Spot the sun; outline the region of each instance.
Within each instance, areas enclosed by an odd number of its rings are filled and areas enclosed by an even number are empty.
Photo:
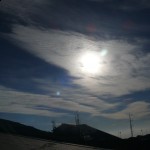
[[[80,61],[82,69],[84,72],[95,74],[96,73],[99,71],[100,64],[100,60],[99,56],[95,53],[94,52],[90,52],[88,53],[82,55],[84,56],[82,56]]]

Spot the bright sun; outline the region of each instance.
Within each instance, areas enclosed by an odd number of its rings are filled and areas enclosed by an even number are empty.
[[[90,52],[88,53],[87,53],[82,56],[80,61],[83,71],[90,73],[94,73],[94,74],[98,72],[99,70],[100,64],[100,60],[99,56],[95,53]]]

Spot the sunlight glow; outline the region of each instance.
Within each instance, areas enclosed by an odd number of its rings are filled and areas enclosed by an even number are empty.
[[[80,60],[83,71],[87,72],[88,73],[93,73],[94,74],[98,72],[99,71],[100,63],[100,57],[96,54],[98,53],[90,52],[85,54],[81,57],[81,60]]]

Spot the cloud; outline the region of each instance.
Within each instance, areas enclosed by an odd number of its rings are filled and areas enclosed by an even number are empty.
[[[140,1],[132,0],[129,0],[125,1],[125,3],[120,3],[122,2],[118,3],[118,7],[116,7],[116,9],[120,9],[126,11],[133,11],[131,12],[135,11],[145,9],[150,7],[149,1],[147,0],[138,0]]]
[[[86,113],[90,115],[92,115],[100,113],[101,111],[116,107],[118,105],[116,104],[110,104],[99,99],[95,97],[89,97],[89,95],[84,96],[78,92],[78,97],[76,94],[72,95],[70,94],[69,96],[70,91],[64,92],[66,91],[61,91],[65,93],[64,94],[63,96],[59,96],[55,97],[38,94],[33,94],[22,92],[12,91],[14,90],[2,87],[1,88],[0,93],[0,97],[1,101],[0,112],[15,113],[27,114],[31,114],[43,116],[56,116],[54,117],[60,116],[69,115],[70,112],[75,113],[73,112],[78,111],[82,113]]]
[[[48,27],[53,26],[52,20],[52,17],[51,20],[49,15],[49,20],[47,20],[47,14],[52,13],[51,10],[54,1],[52,0],[31,0],[33,1],[27,0],[23,1],[19,0],[14,0],[10,2],[9,0],[5,0],[1,2],[0,9],[1,14],[0,19],[2,19],[4,25],[2,32],[4,31],[7,26],[9,28],[9,32],[11,32],[12,26],[13,24],[30,25],[34,25],[38,27]],[[7,20],[6,18],[7,16]],[[44,10],[46,11],[43,11]]]
[[[129,113],[133,114],[133,118],[136,119],[140,119],[146,117],[148,117],[150,114],[150,103],[143,101],[137,101],[139,102],[134,102],[129,104],[126,108],[120,111],[118,111],[114,113],[102,114],[102,116],[114,119],[129,119]]]
[[[9,41],[5,39],[0,39],[1,46],[0,57],[0,73],[1,71],[0,78],[0,84],[8,88],[11,88],[19,91],[33,93],[40,93],[44,94],[49,93],[55,92],[59,89],[66,87],[75,86],[72,81],[75,77],[69,75],[69,73],[67,70],[60,67],[56,65],[45,62],[45,60],[41,59],[19,47]],[[51,85],[53,85],[53,88],[47,90],[45,89]]]
[[[1,10],[4,14],[4,19],[7,15],[7,18],[12,21],[8,23],[14,26],[14,24],[30,26],[31,25],[44,29],[58,29],[62,31],[72,31],[92,36],[93,37],[101,37],[101,39],[126,39],[132,41],[136,40],[137,36],[138,38],[142,37],[143,38],[147,36],[149,39],[149,21],[147,21],[148,15],[147,17],[148,12],[141,12],[141,8],[145,8],[149,5],[148,1],[126,1],[125,2],[113,0],[108,0],[104,1],[102,0],[94,2],[88,0],[80,1],[71,1],[61,0],[63,1],[55,0],[35,0],[31,2],[30,0],[23,1],[19,0],[15,0],[11,2],[6,0],[0,4]],[[128,11],[128,16],[124,14],[127,12],[124,10],[133,10],[132,12]],[[3,19],[2,22],[7,22],[7,20]],[[8,18],[8,14],[10,15]]]
[[[123,102],[108,103],[107,101],[102,100],[97,97],[93,97],[87,93],[88,94],[82,94],[84,93],[77,91],[79,90],[69,90],[65,91],[62,90],[63,95],[55,97],[38,94],[33,94],[22,92],[12,91],[12,89],[5,88],[1,88],[0,93],[1,101],[0,112],[27,114],[45,116],[57,117],[70,115],[70,112],[75,113],[73,112],[78,111],[81,113],[87,113],[85,114],[95,117],[93,116],[103,117],[111,119],[117,119],[121,120],[128,119],[129,112],[133,114],[135,119],[147,118],[150,114],[150,103],[143,101],[132,102],[127,104]]]
[[[37,56],[47,62],[52,63],[61,67],[67,70],[72,76],[76,76],[78,79],[74,79],[74,83],[84,87],[88,90],[93,92],[102,95],[108,94],[116,96],[120,96],[132,93],[133,92],[149,89],[150,87],[149,83],[150,81],[148,76],[149,72],[150,54],[142,52],[142,48],[141,45],[132,44],[122,40],[111,40],[105,41],[97,40],[91,40],[85,35],[74,32],[68,32],[56,30],[40,30],[34,27],[14,26],[13,34],[10,36],[14,39],[23,47],[29,52]],[[107,49],[108,52],[106,56],[99,56],[101,60],[99,64],[101,68],[98,75],[88,74],[82,71],[82,67],[80,64],[80,58],[87,52],[95,52],[99,55],[103,49]]]
[[[18,0],[14,0],[10,2],[9,0],[5,0],[1,2],[1,6],[0,6],[2,11],[12,14],[15,16],[17,16],[22,19],[23,19],[24,16],[24,19],[28,19],[25,21],[29,21],[31,19],[30,16],[37,13],[40,13],[40,11],[39,7],[44,5],[44,6],[49,3],[50,5],[52,1],[48,0],[50,1],[44,0],[34,0],[32,1],[28,0],[24,1]]]

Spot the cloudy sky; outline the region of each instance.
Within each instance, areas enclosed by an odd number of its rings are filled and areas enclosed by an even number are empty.
[[[3,118],[33,126],[40,129],[48,131],[52,129],[50,121],[55,120],[58,126],[61,123],[74,123],[74,115],[77,110],[80,115],[81,123],[85,123],[91,126],[118,136],[120,131],[122,132],[122,137],[130,137],[129,122],[129,113],[132,114],[134,135],[140,134],[141,128],[145,134],[150,132],[150,58],[150,2],[147,0],[83,0],[31,0],[2,0],[0,3],[0,118]]]

